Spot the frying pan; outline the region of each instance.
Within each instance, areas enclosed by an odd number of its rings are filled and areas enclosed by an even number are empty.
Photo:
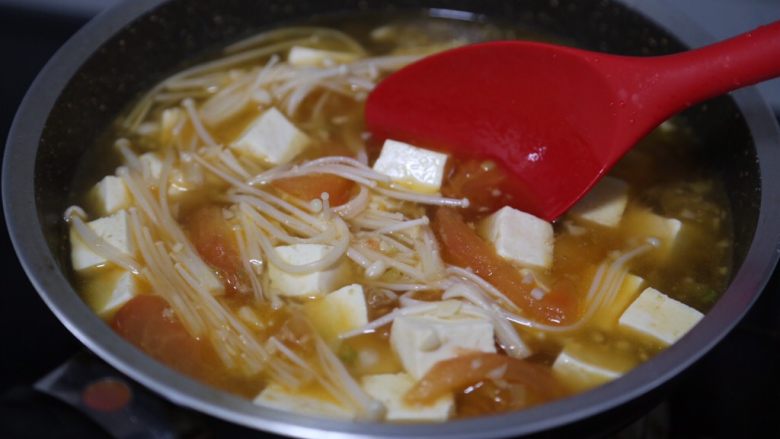
[[[671,53],[713,41],[662,1],[618,2],[603,0],[566,1],[562,0],[527,1],[407,0],[378,1],[356,0],[264,0],[138,0],[126,2],[94,19],[61,48],[39,75],[21,105],[9,135],[3,166],[3,203],[10,234],[21,263],[41,297],[62,322],[85,346],[122,372],[173,403],[249,427],[280,434],[304,437],[438,437],[445,438],[502,437],[577,430],[579,426],[599,423],[611,413],[613,419],[627,419],[663,391],[665,385],[713,347],[739,321],[759,295],[777,263],[780,238],[780,136],[772,114],[755,89],[748,88],[692,108],[681,115],[705,145],[700,158],[719,171],[728,191],[734,222],[734,274],[727,291],[703,320],[682,340],[619,380],[576,396],[523,411],[433,425],[401,425],[353,423],[322,419],[256,407],[248,401],[194,382],[155,361],[119,337],[84,304],[72,286],[68,268],[66,235],[61,220],[74,172],[87,150],[128,102],[162,78],[225,44],[267,28],[338,13],[368,11],[387,13],[404,10],[467,20],[491,17],[573,41],[582,47],[628,55],[653,55]]]

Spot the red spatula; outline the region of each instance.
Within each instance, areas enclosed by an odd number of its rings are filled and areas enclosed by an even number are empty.
[[[700,101],[780,75],[780,21],[728,40],[690,52],[658,57],[623,57],[545,44],[515,41],[490,42],[453,49],[424,59],[400,70],[381,82],[368,98],[365,114],[368,127],[377,137],[394,139],[463,156],[492,158],[513,175],[511,190],[515,207],[553,221],[570,207],[641,138],[668,117]]]

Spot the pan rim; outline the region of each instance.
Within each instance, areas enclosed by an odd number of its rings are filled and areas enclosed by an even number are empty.
[[[511,436],[538,432],[584,419],[624,404],[660,386],[689,366],[715,345],[744,315],[763,289],[777,262],[780,237],[780,179],[775,170],[780,169],[780,134],[769,107],[753,87],[733,93],[732,97],[743,114],[753,137],[759,162],[762,193],[758,221],[750,249],[723,298],[692,332],[651,361],[636,368],[624,378],[591,391],[524,411],[432,425],[369,424],[327,420],[258,407],[247,401],[195,382],[163,366],[123,341],[86,307],[60,271],[44,239],[35,203],[23,202],[34,198],[34,170],[39,140],[46,120],[41,114],[49,115],[61,92],[83,64],[106,41],[135,20],[169,0],[137,0],[124,2],[98,16],[67,42],[52,58],[36,79],[27,94],[12,125],[3,162],[3,205],[12,242],[24,269],[41,297],[68,329],[92,351],[116,368],[172,402],[239,424],[280,434],[303,437],[441,437],[454,438]],[[624,0],[617,2],[649,19],[681,40],[683,44],[694,47],[713,40],[662,1],[632,2]]]

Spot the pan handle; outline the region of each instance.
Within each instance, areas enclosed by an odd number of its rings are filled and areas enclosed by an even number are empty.
[[[35,389],[62,401],[81,412],[95,422],[113,437],[123,439],[148,438],[161,439],[187,437],[196,437],[206,429],[203,416],[174,405],[149,391],[132,381],[88,351],[82,351],[35,383]]]

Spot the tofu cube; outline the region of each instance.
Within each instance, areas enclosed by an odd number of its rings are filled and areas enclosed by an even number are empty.
[[[575,341],[568,343],[555,360],[552,368],[555,375],[573,389],[580,391],[589,389],[611,381],[621,376],[636,365],[637,361],[627,355],[624,355],[605,345],[597,345]]]
[[[626,214],[623,226],[630,237],[631,236],[642,238],[654,238],[660,240],[659,255],[666,255],[675,245],[683,227],[682,222],[676,219],[664,217],[651,212],[645,209],[638,208],[631,209]]]
[[[406,371],[415,379],[420,379],[438,362],[471,352],[495,352],[494,329],[491,321],[485,316],[479,316],[457,312],[448,316],[442,312],[432,312],[427,314],[399,316],[393,321],[390,337],[391,345]]]
[[[604,306],[599,309],[592,318],[591,321],[597,327],[606,331],[612,330],[617,327],[620,316],[626,309],[639,295],[645,284],[645,280],[638,276],[627,274],[619,288],[617,293],[612,302],[608,306]]]
[[[338,336],[343,333],[365,326],[368,322],[368,316],[363,287],[358,284],[351,284],[330,293],[319,299],[304,304],[304,311],[317,332],[323,337],[325,341],[332,344],[339,341]]]
[[[604,177],[576,204],[571,208],[570,213],[574,216],[583,220],[603,226],[614,228],[620,223],[628,201],[628,186],[624,181],[611,177]]]
[[[645,338],[665,346],[670,345],[677,341],[699,322],[703,316],[702,313],[652,288],[647,288],[640,295],[626,310],[619,319],[619,327],[626,332]]]
[[[162,172],[163,164],[162,160],[154,153],[148,152],[150,153],[145,153],[139,156],[139,161],[141,162],[142,170],[144,177],[149,180],[154,181],[159,181]]]
[[[396,182],[412,190],[423,193],[435,193],[440,190],[448,155],[428,150],[394,140],[386,140],[379,157],[374,164],[373,169],[392,178]]]
[[[299,274],[286,272],[272,263],[269,263],[268,272],[272,288],[278,290],[281,295],[292,297],[313,297],[325,294],[343,286],[348,283],[350,272],[349,262],[344,258],[342,258],[332,266],[322,271]],[[287,246],[280,246],[275,248],[279,256],[287,263],[294,265],[301,265],[319,261],[331,250],[332,246],[316,244],[294,244]]]
[[[111,216],[103,217],[87,223],[87,226],[99,237],[120,251],[128,254],[132,254],[130,233],[127,214],[125,210],[121,210]],[[72,226],[70,232],[71,254],[71,260],[74,271],[82,271],[97,268],[109,262],[101,256],[91,251],[83,241]]]
[[[180,200],[185,197],[189,193],[191,193],[201,185],[196,175],[194,179],[184,173],[182,169],[171,169],[168,180],[168,191],[167,191],[169,199],[174,200]]]
[[[369,375],[362,378],[362,386],[367,394],[384,404],[387,410],[385,420],[401,422],[441,422],[447,420],[454,412],[454,399],[452,394],[445,395],[430,404],[418,405],[407,403],[404,399],[405,394],[412,388],[415,382],[412,377],[405,373],[392,374]]]
[[[196,172],[192,172],[193,167],[187,169],[190,171],[189,175],[180,168],[171,168],[168,177],[168,196],[171,201],[179,201],[203,184],[204,175]],[[143,175],[146,180],[154,184],[158,184],[161,177],[163,166],[163,162],[157,154],[149,152],[139,156],[139,161],[141,162]]]
[[[185,118],[183,111],[179,108],[168,108],[162,112],[160,120],[160,142],[163,146],[167,146],[174,138],[176,128],[178,127]]]
[[[135,276],[131,273],[125,270],[117,269],[105,273],[101,273],[90,280],[82,293],[85,300],[95,313],[104,318],[109,318],[132,298],[139,294],[139,284]]]
[[[272,107],[258,117],[231,147],[245,154],[273,165],[285,164],[293,159],[305,149],[310,143],[309,137],[288,120],[281,112]]]
[[[112,175],[108,175],[101,180],[90,190],[89,197],[92,206],[99,215],[103,216],[112,214],[120,210],[128,208],[131,205],[132,197],[125,184],[121,178]]]
[[[138,283],[135,275],[129,272],[124,272],[116,281],[106,301],[100,309],[96,310],[97,314],[106,316],[114,313],[126,303],[138,294]]]
[[[183,260],[183,267],[193,279],[197,280],[199,284],[213,295],[222,295],[225,291],[225,287],[220,279],[215,273],[211,267],[204,263],[199,263],[194,261],[185,253],[176,256]],[[174,253],[179,253],[182,249],[174,249]]]
[[[296,67],[329,67],[338,64],[347,63],[355,60],[357,56],[351,53],[341,52],[310,48],[301,46],[293,46],[290,50],[288,56],[288,63]]]
[[[481,221],[477,229],[478,233],[486,240],[492,242],[498,254],[502,257],[518,265],[546,269],[552,267],[554,238],[552,225],[548,222],[522,211],[506,206]]]
[[[354,410],[341,404],[333,399],[330,395],[323,391],[306,391],[306,389],[290,390],[276,383],[271,383],[253,400],[254,404],[261,406],[293,413],[336,419],[351,420],[355,418]]]

